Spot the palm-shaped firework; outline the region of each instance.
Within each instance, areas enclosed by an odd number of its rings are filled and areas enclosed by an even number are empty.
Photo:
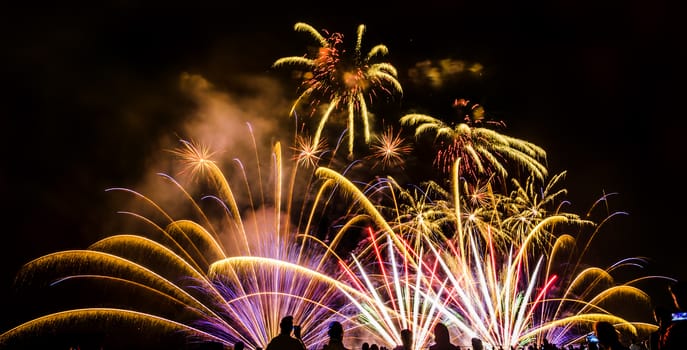
[[[360,118],[363,124],[364,142],[369,143],[371,139],[370,113],[367,108],[368,100],[382,92],[391,94],[395,92],[402,93],[402,88],[397,79],[397,71],[389,62],[373,62],[373,60],[388,53],[388,48],[381,44],[375,46],[364,56],[361,51],[362,37],[365,31],[365,25],[358,26],[356,43],[352,57],[345,57],[345,50],[340,48],[344,36],[340,33],[334,33],[326,38],[310,25],[305,23],[295,23],[295,30],[307,32],[321,45],[314,57],[293,56],[281,58],[274,62],[273,67],[293,66],[302,68],[306,71],[303,75],[302,92],[291,107],[290,115],[294,115],[301,103],[310,102],[313,113],[321,102],[328,104],[319,122],[312,140],[313,146],[318,144],[325,126],[332,115],[343,109],[347,115],[348,143],[349,154],[353,153],[355,134],[355,119]]]
[[[400,120],[402,125],[416,126],[415,135],[419,137],[424,134],[434,132],[439,148],[435,158],[435,165],[448,173],[456,160],[461,159],[460,171],[463,176],[471,176],[474,181],[495,174],[504,179],[508,178],[508,167],[506,162],[510,160],[523,167],[534,175],[537,179],[542,180],[547,176],[547,169],[541,161],[545,160],[546,152],[540,147],[530,142],[505,135],[486,127],[489,123],[483,119],[482,113],[466,116],[462,121],[455,123],[447,123],[440,119],[424,114],[413,113],[403,116]],[[501,124],[496,121],[491,124]]]

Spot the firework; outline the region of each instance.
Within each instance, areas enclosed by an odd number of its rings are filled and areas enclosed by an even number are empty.
[[[484,112],[482,107],[478,106],[460,122],[454,123],[446,123],[440,119],[424,114],[408,114],[400,118],[401,125],[416,126],[415,134],[417,138],[426,133],[434,133],[438,147],[434,165],[448,173],[456,160],[461,159],[461,175],[470,176],[475,180],[496,174],[501,178],[506,180],[509,176],[505,160],[510,160],[523,167],[541,181],[547,177],[547,170],[541,160],[545,160],[546,154],[542,148],[528,141],[504,135],[492,129],[485,127],[488,123],[484,121]],[[460,102],[456,106],[463,106]]]
[[[457,344],[469,344],[469,339],[476,337],[493,346],[507,347],[541,343],[545,338],[555,344],[564,345],[580,342],[596,320],[609,320],[630,334],[647,334],[656,326],[631,319],[626,303],[631,299],[635,308],[649,310],[651,303],[648,296],[635,285],[646,279],[663,279],[663,276],[645,276],[619,284],[613,277],[614,270],[644,266],[643,260],[638,258],[624,259],[607,269],[584,265],[581,258],[602,225],[562,211],[559,203],[550,212],[544,203],[553,204],[562,192],[554,189],[564,174],[555,177],[545,188],[546,195],[537,203],[538,215],[534,217],[513,216],[512,202],[525,203],[526,193],[518,186],[511,197],[480,189],[481,201],[503,204],[488,212],[489,218],[465,211],[471,207],[472,193],[461,194],[456,183],[453,187],[454,200],[446,200],[447,191],[436,190],[436,184],[429,185],[432,191],[404,191],[391,178],[372,185],[368,189],[359,190],[345,178],[327,169],[319,169],[319,175],[337,182],[345,193],[352,197],[361,211],[338,234],[367,223],[368,238],[347,267],[349,283],[363,294],[373,296],[365,301],[353,298],[350,305],[358,315],[362,325],[388,342],[400,343],[400,330],[408,328],[414,332],[413,350],[425,348],[431,343],[431,331],[438,321],[449,325],[455,335]],[[557,233],[574,227],[594,229],[585,246],[578,246],[576,242],[586,236]],[[381,193],[390,190],[385,196],[393,206],[375,205],[370,197]],[[498,245],[492,232],[512,232]],[[413,198],[409,207],[397,204],[399,200]],[[459,182],[457,161],[452,181]],[[430,192],[442,195],[436,200],[426,197]],[[511,220],[530,222],[512,227]],[[398,213],[386,222],[385,213]],[[621,213],[612,213],[604,222]]]
[[[392,127],[388,127],[383,133],[375,138],[375,142],[371,146],[372,154],[367,157],[367,159],[378,161],[376,162],[374,167],[380,164],[383,169],[387,169],[397,167],[403,169],[406,157],[412,152],[412,147],[402,138],[400,130],[395,134]]]
[[[306,166],[314,168],[318,165],[322,155],[326,150],[326,140],[321,140],[318,145],[311,142],[309,137],[298,135],[296,141],[296,147],[292,148],[295,152],[294,160],[301,166]]]
[[[608,319],[634,333],[655,329],[654,325],[632,322],[605,305],[614,299],[632,296],[639,303],[648,303],[648,297],[631,283],[618,285],[611,276],[611,271],[637,261],[628,259],[607,270],[594,267],[578,268],[583,260],[559,265],[563,253],[573,247],[574,236],[555,233],[554,228],[595,224],[563,211],[554,203],[562,192],[554,188],[562,176],[555,177],[538,198],[531,181],[523,189],[517,181],[512,195],[501,195],[488,185],[470,186],[459,177],[459,160],[454,164],[451,191],[434,184],[406,189],[392,178],[377,179],[361,189],[341,173],[323,166],[315,170],[316,193],[308,211],[291,225],[291,195],[283,198],[281,147],[277,142],[272,153],[274,171],[269,178],[259,180],[274,189],[272,197],[251,188],[244,164],[237,160],[243,185],[230,184],[208,151],[184,140],[176,152],[188,174],[202,175],[216,194],[204,195],[201,203],[172,176],[160,175],[188,201],[194,214],[178,220],[151,199],[133,190],[118,188],[111,191],[133,195],[148,208],[147,214],[124,211],[150,229],[144,234],[115,235],[96,242],[86,250],[56,252],[27,263],[18,276],[18,282],[51,281],[52,288],[87,280],[128,291],[126,301],[108,300],[113,306],[65,310],[37,318],[2,334],[0,344],[8,348],[49,329],[60,329],[77,324],[133,324],[140,328],[182,334],[190,340],[219,342],[229,345],[240,340],[250,348],[264,347],[278,331],[279,318],[290,313],[306,330],[304,340],[309,347],[321,347],[328,321],[335,319],[343,323],[358,346],[363,340],[390,347],[400,343],[402,328],[414,331],[414,350],[426,348],[431,342],[431,330],[439,321],[450,326],[458,344],[465,344],[470,337],[479,337],[489,344],[509,346],[535,342],[542,338],[568,343],[578,341],[594,320]],[[348,202],[336,194],[344,194],[351,203],[336,225],[325,224],[337,230],[327,237],[315,227],[317,214],[332,203]],[[248,203],[241,203],[234,194],[243,186]],[[213,206],[219,208],[224,220],[209,218]],[[155,303],[134,303],[154,297]],[[298,166],[294,166],[291,175],[296,178]],[[559,266],[569,267],[568,271],[556,271]],[[358,242],[354,247],[344,247],[352,241]]]
[[[110,286],[105,299],[92,304],[106,303],[111,307],[91,307],[62,311],[29,321],[6,332],[0,338],[0,346],[7,348],[38,336],[41,330],[60,329],[76,324],[97,324],[102,327],[120,323],[136,324],[139,329],[165,330],[167,339],[173,334],[182,334],[190,340],[219,342],[229,345],[242,340],[248,349],[264,348],[270,339],[279,332],[279,319],[285,315],[293,315],[304,328],[306,343],[317,346],[324,337],[326,321],[335,317],[345,318],[331,307],[341,303],[342,295],[334,292],[346,288],[334,279],[335,272],[328,271],[329,266],[318,258],[325,250],[311,240],[298,242],[296,232],[300,228],[291,226],[290,207],[282,195],[283,169],[280,144],[276,143],[272,155],[274,173],[265,180],[258,174],[260,188],[250,188],[250,178],[242,162],[235,160],[243,181],[231,185],[207,148],[182,139],[182,146],[172,152],[182,161],[183,173],[203,178],[202,190],[214,189],[215,194],[202,196],[200,202],[181,182],[166,174],[159,176],[188,202],[190,210],[183,218],[176,218],[151,198],[130,189],[112,188],[109,192],[133,195],[145,210],[121,212],[143,223],[141,233],[117,235],[105,238],[93,244],[86,250],[56,252],[27,263],[17,276],[17,284],[26,287],[35,282],[49,281],[52,288],[63,288],[85,282]],[[275,190],[267,197],[263,186],[269,184]],[[224,220],[209,217],[210,213],[219,213]],[[112,296],[112,292],[129,296],[122,299]],[[240,198],[234,194],[238,191],[249,194]],[[138,303],[151,298],[156,302]]]
[[[321,103],[328,104],[318,124],[312,140],[313,148],[317,148],[327,121],[342,109],[347,116],[348,145],[349,155],[353,154],[355,134],[355,119],[359,117],[363,124],[363,137],[366,144],[371,142],[370,112],[367,107],[369,101],[381,92],[389,94],[402,93],[402,88],[397,79],[397,70],[388,62],[373,62],[378,58],[388,53],[388,48],[381,44],[375,46],[364,56],[362,52],[362,38],[365,31],[365,25],[358,26],[356,42],[352,57],[347,57],[342,47],[343,35],[337,32],[325,37],[310,25],[305,23],[296,23],[294,27],[296,31],[302,31],[310,34],[320,46],[314,57],[291,56],[278,59],[274,62],[273,67],[292,66],[304,69],[302,92],[292,106],[290,115],[294,114],[297,107],[306,101],[310,101],[310,105],[315,107]]]
[[[584,254],[575,244],[577,238],[583,239],[584,235],[559,234],[572,227],[593,228],[597,233],[601,226],[588,219],[582,219],[574,214],[562,212],[556,196],[565,192],[554,190],[563,174],[553,178],[543,191],[541,200],[524,201],[528,197],[519,186],[498,210],[490,211],[489,225],[468,225],[476,216],[457,214],[456,218],[466,218],[455,223],[456,235],[446,244],[443,253],[437,250],[441,265],[451,282],[447,294],[449,310],[456,314],[455,318],[467,326],[461,333],[473,337],[478,337],[488,344],[507,347],[532,343],[541,344],[544,338],[555,344],[566,346],[574,342],[579,342],[595,320],[607,319],[635,333],[639,330],[647,331],[647,326],[630,321],[622,316],[631,314],[623,307],[614,310],[601,304],[611,305],[611,300],[621,301],[629,295],[639,304],[650,305],[648,296],[630,282],[618,285],[607,270],[604,274],[604,281],[595,280],[585,293],[573,294],[588,272],[575,258],[573,253]],[[499,247],[485,229],[494,232],[509,232],[507,243]],[[538,215],[523,216],[510,209],[512,202],[529,204],[524,211]],[[502,200],[498,194],[487,192],[488,196],[495,197],[489,202],[497,203]],[[458,181],[458,166],[455,165],[453,181]],[[553,308],[558,314],[546,314]],[[514,220],[520,225],[510,225]],[[547,244],[550,238],[554,243]]]
[[[578,342],[596,320],[609,320],[625,332],[638,334],[656,329],[625,315],[630,300],[637,309],[649,304],[648,296],[635,285],[660,276],[644,276],[619,284],[612,273],[644,263],[641,259],[624,259],[608,268],[584,265],[584,255],[604,222],[618,214],[612,213],[600,223],[564,210],[565,190],[557,188],[565,173],[549,178],[543,148],[489,129],[483,107],[458,99],[456,107],[469,108],[463,123],[452,125],[424,114],[407,114],[400,124],[416,126],[415,136],[434,131],[441,146],[437,154],[437,164],[450,175],[447,184],[432,181],[419,185],[399,183],[392,177],[375,177],[370,183],[352,177],[354,163],[341,167],[334,158],[347,131],[349,156],[353,153],[355,118],[362,119],[365,143],[371,142],[368,100],[380,93],[402,93],[395,68],[387,63],[372,63],[372,59],[387,53],[385,45],[376,46],[363,58],[361,44],[365,26],[359,26],[353,58],[343,58],[341,33],[324,36],[305,23],[296,23],[295,30],[310,33],[320,46],[315,57],[285,57],[274,62],[275,67],[294,65],[307,69],[301,94],[292,106],[291,115],[306,100],[313,106],[328,104],[313,136],[295,135],[292,164],[282,160],[281,142],[271,145],[269,172],[264,171],[255,138],[256,170],[235,158],[231,169],[222,169],[211,150],[199,143],[184,140],[172,153],[182,162],[181,174],[194,180],[186,182],[166,173],[159,174],[169,196],[175,194],[182,209],[167,207],[151,196],[125,187],[108,189],[111,194],[132,197],[135,203],[121,214],[138,224],[132,232],[105,237],[85,249],[55,252],[28,262],[17,274],[17,284],[26,289],[45,283],[48,292],[62,289],[94,291],[93,298],[68,304],[56,311],[28,321],[0,335],[0,348],[15,348],[69,329],[126,329],[147,335],[151,340],[182,337],[184,341],[214,341],[230,346],[241,340],[249,350],[265,347],[271,338],[279,333],[279,320],[291,314],[304,329],[304,342],[310,349],[322,348],[329,320],[342,322],[353,348],[366,341],[391,348],[400,343],[403,328],[413,331],[412,350],[426,349],[432,341],[431,331],[439,321],[451,328],[455,343],[465,346],[473,336],[492,346],[514,346],[539,343],[545,338],[561,346]],[[401,158],[409,152],[402,138],[389,127],[374,146],[372,159],[387,167],[402,167]],[[321,132],[338,109],[346,109],[348,128],[330,151]],[[519,179],[509,172],[507,160],[520,165],[526,175]],[[592,228],[590,237],[569,232]]]

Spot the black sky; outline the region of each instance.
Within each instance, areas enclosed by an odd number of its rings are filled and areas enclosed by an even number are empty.
[[[19,266],[41,255],[61,250],[86,248],[104,233],[103,218],[118,208],[109,207],[104,189],[113,186],[134,186],[149,172],[147,158],[159,149],[158,138],[175,133],[193,105],[177,88],[180,73],[200,74],[226,90],[240,88],[232,77],[243,74],[271,74],[270,65],[279,57],[304,54],[307,36],[292,29],[297,21],[353,36],[358,23],[367,25],[366,44],[384,43],[390,50],[388,60],[403,72],[417,61],[449,57],[484,65],[482,78],[455,82],[443,91],[409,89],[412,98],[427,98],[432,105],[450,104],[451,99],[469,95],[508,123],[508,134],[530,140],[546,149],[551,172],[568,171],[565,183],[574,206],[583,212],[604,192],[617,192],[617,209],[630,213],[605,232],[597,252],[603,263],[627,256],[650,256],[656,273],[685,278],[683,224],[685,189],[682,173],[684,154],[684,111],[680,103],[685,90],[684,26],[672,5],[664,1],[561,1],[539,4],[453,1],[451,5],[430,2],[382,7],[343,2],[298,6],[220,2],[191,4],[161,2],[142,5],[119,0],[96,5],[66,5],[3,9],[0,19],[3,52],[2,79],[5,88],[2,105],[5,159],[0,178],[4,210],[0,290],[6,295],[3,306],[11,305],[11,281]],[[17,324],[15,318],[6,318],[1,331]]]

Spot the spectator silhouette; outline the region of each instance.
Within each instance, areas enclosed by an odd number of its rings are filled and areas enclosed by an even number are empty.
[[[214,341],[208,341],[210,342],[205,342],[200,345],[199,349],[206,350],[219,350],[224,349],[224,345],[222,343]]]
[[[245,344],[241,341],[236,341],[238,342],[234,343],[233,350],[244,350]]]
[[[362,350],[369,350],[370,348],[370,344],[366,342],[363,342],[362,345]]]
[[[599,344],[602,345],[605,350],[629,350],[629,348],[625,346],[619,341],[619,337],[618,332],[615,328],[610,322],[604,321],[598,321],[594,323],[594,331],[596,335],[599,340]]]
[[[408,329],[403,329],[400,334],[401,338],[402,344],[395,347],[393,350],[412,350],[413,336],[412,332]]]
[[[687,349],[687,320],[678,320],[673,318],[671,323],[667,328],[661,339],[659,346],[659,350],[682,350]],[[687,280],[682,280],[676,282],[669,287],[670,293],[677,311],[676,314],[687,313]]]
[[[672,322],[672,315],[670,311],[667,307],[660,305],[656,305],[653,310],[653,317],[659,327],[649,335],[649,350],[660,350],[659,343],[663,335],[668,327]]]
[[[336,321],[332,321],[329,325],[329,328],[327,333],[329,337],[329,342],[323,348],[323,350],[348,350],[343,343],[343,337],[344,331],[342,326],[340,322]]]
[[[558,348],[553,344],[551,344],[547,338],[544,338],[543,340],[542,349],[545,350],[555,350]]]
[[[280,323],[280,333],[276,336],[270,340],[265,350],[307,350],[304,344],[301,339],[290,336],[293,329],[293,316],[285,316]]]
[[[472,349],[475,350],[484,350],[484,346],[482,340],[478,338],[475,337],[471,339]]]
[[[380,350],[378,345],[376,343],[372,343],[374,344],[371,344],[369,350]]]
[[[451,343],[449,329],[442,323],[437,323],[434,329],[434,337],[435,343],[428,348],[431,350],[458,350],[458,347]]]

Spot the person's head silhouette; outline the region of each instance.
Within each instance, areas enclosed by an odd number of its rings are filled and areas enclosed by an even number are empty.
[[[280,322],[280,326],[281,334],[290,334],[293,328],[293,317],[291,316],[286,316],[282,318]]]
[[[340,341],[343,339],[343,335],[344,331],[342,326],[340,322],[336,321],[333,321],[329,324],[328,335],[330,339]]]
[[[604,321],[597,321],[594,325],[594,331],[596,335],[599,340],[599,344],[603,345],[607,347],[617,344],[619,341],[619,336],[617,331],[614,326],[610,322]]]
[[[409,329],[403,329],[400,334],[403,347],[407,350],[412,348],[413,336],[412,331]]]
[[[434,328],[434,336],[436,343],[441,344],[446,344],[450,342],[450,337],[448,329],[443,323],[437,323],[435,327]]]
[[[474,337],[471,339],[471,343],[474,350],[483,350],[484,348],[483,343],[481,339],[476,337]]]

